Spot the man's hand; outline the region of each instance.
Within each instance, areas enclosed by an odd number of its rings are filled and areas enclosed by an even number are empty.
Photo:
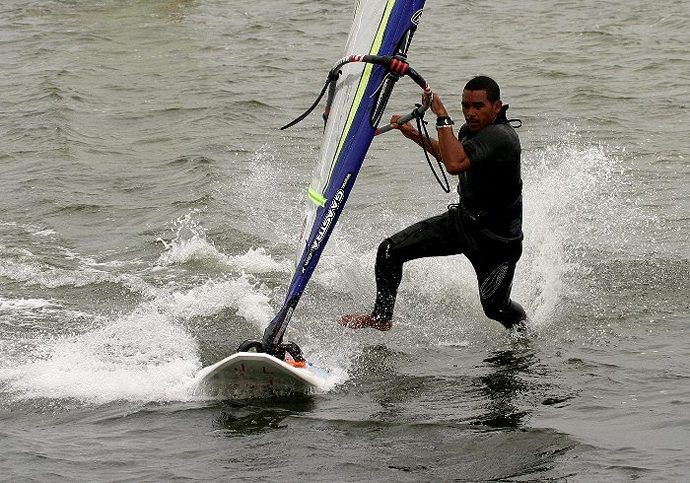
[[[398,124],[398,120],[402,117],[399,115],[392,115],[390,121],[391,126],[395,129],[400,130],[404,136],[408,138],[412,138],[417,132],[410,122],[408,122],[402,125]]]
[[[422,96],[422,104],[425,105],[430,106],[432,112],[438,117],[443,117],[448,116],[448,113],[438,94],[434,93],[430,95],[423,93]]]

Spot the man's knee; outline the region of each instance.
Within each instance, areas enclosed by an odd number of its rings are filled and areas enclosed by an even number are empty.
[[[377,263],[390,264],[393,257],[394,257],[393,248],[393,244],[390,238],[387,238],[381,242],[378,248],[376,261]]]

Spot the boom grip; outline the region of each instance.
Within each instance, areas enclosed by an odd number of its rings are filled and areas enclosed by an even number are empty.
[[[392,71],[397,73],[402,76],[407,75],[426,92],[430,93],[431,90],[426,80],[401,57],[397,56],[384,56],[368,54],[366,55],[351,55],[344,57],[337,61],[329,72],[329,76],[337,76],[339,69],[348,63],[355,62],[364,62],[383,66]]]
[[[400,127],[413,119],[417,118],[422,117],[425,112],[429,107],[425,105],[418,105],[413,111],[408,114],[403,116],[398,119],[397,123]],[[377,129],[375,134],[376,136],[387,132],[395,128],[390,124],[384,126]]]

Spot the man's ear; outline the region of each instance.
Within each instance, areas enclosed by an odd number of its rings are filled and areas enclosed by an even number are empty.
[[[497,116],[500,112],[502,108],[502,101],[500,100],[498,100],[493,103],[493,112],[494,116]]]

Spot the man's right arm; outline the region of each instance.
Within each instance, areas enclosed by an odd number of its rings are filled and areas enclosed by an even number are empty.
[[[456,137],[453,128],[442,127],[437,129],[439,138],[437,145],[438,159],[442,161],[448,173],[454,175],[469,170],[471,166],[471,162],[460,140]],[[448,113],[438,94],[434,94],[430,99],[426,93],[422,95],[422,103],[426,105],[431,102],[430,108],[434,114],[439,117],[447,117]]]

